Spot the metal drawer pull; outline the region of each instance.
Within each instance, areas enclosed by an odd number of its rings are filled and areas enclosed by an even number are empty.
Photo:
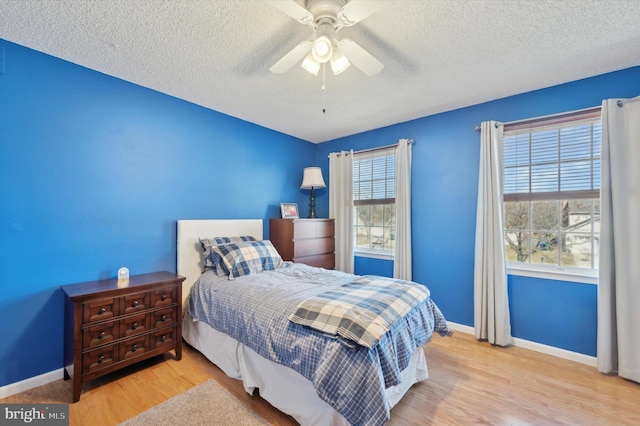
[[[161,338],[161,342],[164,342],[166,339],[166,335],[163,335]]]
[[[136,330],[138,327],[139,326],[137,322],[135,323],[133,323],[132,326],[132,330]]]
[[[107,334],[103,331],[101,332],[100,333],[98,337],[99,339],[103,339],[106,335]]]
[[[161,296],[161,301],[165,301],[167,298],[167,297],[166,293]]]
[[[107,310],[103,307],[104,308],[100,308],[98,312],[99,315],[101,315],[105,313],[106,311]]]
[[[101,355],[98,359],[98,361],[97,361],[99,364],[103,362],[104,362],[105,358],[104,355]]]
[[[132,307],[135,308],[139,305],[139,303],[137,300],[132,303]]]
[[[167,320],[167,319],[166,315],[162,315],[161,320],[162,322],[163,320],[163,322]]]
[[[131,351],[134,352],[138,350],[138,345],[136,344],[134,344]]]

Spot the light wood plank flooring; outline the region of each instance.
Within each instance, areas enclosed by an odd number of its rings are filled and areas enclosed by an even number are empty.
[[[640,385],[620,378],[601,375],[594,368],[520,348],[500,348],[477,342],[473,336],[458,332],[447,338],[436,336],[425,349],[431,379],[415,385],[393,410],[390,425],[592,425],[640,425]],[[274,425],[296,425],[295,421],[272,407],[258,396],[251,396],[245,393],[240,382],[229,378],[194,349],[186,346],[183,351],[183,359],[178,362],[166,355],[85,384],[80,401],[70,405],[70,425],[115,425],[194,386],[211,378],[215,379],[240,400]],[[71,383],[59,380],[52,383],[3,399],[0,403],[67,403],[71,401]]]

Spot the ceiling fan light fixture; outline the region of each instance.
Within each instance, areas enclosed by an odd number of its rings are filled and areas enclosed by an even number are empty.
[[[320,63],[325,63],[329,61],[332,56],[333,52],[333,48],[332,43],[328,36],[324,35],[319,35],[316,39],[313,44],[311,53],[316,61]]]
[[[339,48],[336,48],[330,60],[330,64],[333,74],[337,75],[341,73],[351,66],[349,61]]]
[[[304,59],[301,65],[302,68],[315,76],[317,76],[320,68],[320,63],[316,61],[312,53],[309,53]]]

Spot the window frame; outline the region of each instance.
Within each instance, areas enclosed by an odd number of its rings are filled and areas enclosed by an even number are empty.
[[[507,273],[511,275],[566,281],[589,284],[597,284],[598,276],[598,268],[596,263],[592,268],[537,264],[529,262],[506,261]],[[552,116],[541,117],[504,124],[503,131],[503,147],[501,151],[504,157],[504,140],[507,136],[523,131],[531,133],[548,129],[555,129],[559,132],[564,128],[582,123],[601,124],[600,107],[596,107]],[[503,194],[503,214],[505,211],[507,202],[526,201],[524,202],[563,200],[568,201],[578,199],[592,200],[600,198],[600,188],[587,190],[540,192],[533,192],[530,173],[528,194],[523,196],[522,193],[514,194]],[[502,156],[502,183],[504,188],[506,167]],[[601,159],[601,154],[594,158],[593,149],[590,157],[592,161],[597,158],[598,163]],[[526,229],[531,233],[531,217]],[[563,161],[559,156],[556,164],[563,165]],[[534,164],[530,157],[528,162],[529,168]],[[593,224],[595,218],[592,208],[591,219]],[[506,222],[503,226],[503,234],[507,229]],[[594,173],[592,165],[591,180]],[[591,256],[596,254],[592,249]],[[529,150],[531,146],[531,140],[529,140]]]
[[[358,227],[357,214],[357,207],[365,205],[380,205],[391,204],[395,207],[396,196],[395,189],[395,184],[394,184],[393,197],[356,199],[356,176],[354,172],[353,179],[353,212],[354,210],[353,237],[354,241],[353,248],[354,256],[388,260],[393,260],[395,256],[395,249],[373,248],[357,247],[357,231]],[[391,146],[356,152],[353,155],[354,170],[357,161],[375,158],[393,157],[394,165],[397,161],[397,147]],[[385,189],[389,179],[387,175],[386,162],[385,163]],[[393,173],[393,180],[395,183],[396,177],[396,171],[394,166]],[[394,217],[394,223],[391,228],[395,231],[397,225]],[[372,177],[374,172],[372,168]]]

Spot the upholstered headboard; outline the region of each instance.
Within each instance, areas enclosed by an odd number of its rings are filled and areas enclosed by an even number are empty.
[[[203,271],[202,249],[199,240],[200,238],[229,237],[244,235],[250,235],[259,240],[263,240],[263,224],[262,219],[227,219],[223,220],[177,220],[177,274],[187,277],[183,284],[183,303],[187,299],[190,289]]]

